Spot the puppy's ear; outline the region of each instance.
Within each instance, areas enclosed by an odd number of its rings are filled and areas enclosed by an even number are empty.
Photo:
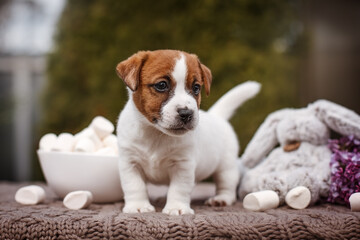
[[[128,58],[128,59],[121,62],[117,65],[116,70],[117,74],[125,83],[132,91],[136,91],[138,87],[140,78],[141,70],[141,69],[145,62],[148,56],[147,52],[145,51],[141,51],[137,53]]]
[[[200,63],[200,66],[202,74],[203,83],[205,88],[206,94],[208,97],[210,93],[210,88],[212,81],[212,75],[210,69],[204,65]]]

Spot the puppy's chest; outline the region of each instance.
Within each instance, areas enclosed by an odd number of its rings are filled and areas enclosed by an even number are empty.
[[[147,181],[159,184],[165,184],[169,183],[169,170],[184,161],[189,161],[188,146],[184,146],[181,144],[177,144],[174,142],[169,141],[167,142],[158,142],[154,141],[153,143],[147,142],[149,143],[138,144],[136,148],[136,157],[133,159],[140,168],[145,177]]]

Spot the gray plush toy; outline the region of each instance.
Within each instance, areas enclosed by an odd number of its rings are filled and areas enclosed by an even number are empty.
[[[321,197],[326,197],[329,191],[330,177],[330,161],[331,153],[327,145],[331,129],[343,135],[353,135],[360,139],[360,116],[346,108],[326,100],[318,100],[306,108],[298,109],[283,109],[270,114],[259,128],[245,150],[241,158],[242,166],[244,173],[239,190],[239,195],[243,202],[245,208],[256,210],[264,210],[277,207],[285,202],[291,207],[298,209],[306,208],[309,204],[313,204]]]

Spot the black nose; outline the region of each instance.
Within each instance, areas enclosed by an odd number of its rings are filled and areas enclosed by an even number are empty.
[[[177,110],[180,118],[183,123],[185,124],[191,121],[193,117],[193,110],[192,110],[185,108],[181,108]]]

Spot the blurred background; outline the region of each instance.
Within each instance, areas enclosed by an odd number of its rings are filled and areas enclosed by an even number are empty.
[[[115,65],[139,50],[178,49],[197,54],[203,63],[212,70],[213,82],[210,97],[203,97],[202,108],[207,109],[223,94],[234,86],[249,79],[263,83],[262,91],[256,98],[246,103],[231,120],[240,141],[242,152],[258,127],[269,113],[284,107],[303,107],[320,98],[331,100],[360,113],[360,1],[352,0],[341,1],[331,0],[286,0],[278,1],[256,0],[191,0],[152,1],[132,0],[121,1],[101,0],[0,0],[0,180],[18,181],[43,179],[36,154],[39,140],[44,133],[78,132],[90,123],[95,116],[102,115],[115,124],[119,113],[127,99],[126,89],[115,73]]]

